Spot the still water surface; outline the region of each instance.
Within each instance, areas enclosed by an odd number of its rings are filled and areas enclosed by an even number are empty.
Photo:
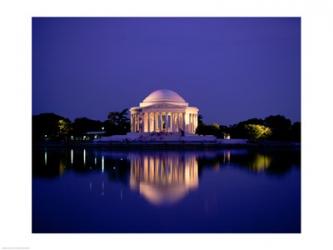
[[[293,233],[300,232],[300,150],[252,150],[248,149],[185,151],[156,150],[142,151],[124,151],[104,149],[55,149],[45,148],[33,152],[33,180],[32,184],[33,214],[32,229],[34,233],[72,233],[151,232],[168,232],[208,233],[212,232],[231,233],[272,233],[276,232]]]

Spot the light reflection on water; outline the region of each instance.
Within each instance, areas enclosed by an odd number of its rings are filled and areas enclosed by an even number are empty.
[[[105,151],[88,151],[85,149],[70,149],[70,164],[68,164],[67,151],[44,150],[44,168],[39,168],[37,156],[35,156],[34,171],[34,177],[46,176],[53,177],[62,176],[66,171],[66,163],[69,169],[80,171],[96,171],[100,170],[103,175],[105,171],[110,172],[115,172],[119,171],[118,163],[122,161],[121,171],[121,175],[128,175],[128,185],[131,191],[137,192],[149,202],[155,205],[170,204],[178,202],[190,192],[198,188],[199,184],[199,168],[210,167],[216,171],[231,164],[235,165],[253,172],[264,172],[270,169],[272,162],[272,156],[268,153],[258,152],[250,153],[245,150],[235,150],[205,151],[201,152],[191,151],[180,152],[170,151],[117,152]],[[291,162],[290,165],[284,170],[288,170],[291,166]],[[48,163],[48,154],[50,154],[50,158]],[[78,157],[81,153],[83,157]]]
[[[84,148],[55,149],[46,148],[33,152],[33,195],[34,231],[45,232],[179,232],[298,232],[300,228],[300,150],[266,150],[232,149],[192,151],[152,150],[146,151],[94,149]],[[94,219],[87,224],[81,224],[88,218]],[[79,202],[79,211],[72,201]],[[110,220],[110,224],[103,221]],[[138,223],[143,226],[137,228]],[[161,224],[156,224],[157,219]]]

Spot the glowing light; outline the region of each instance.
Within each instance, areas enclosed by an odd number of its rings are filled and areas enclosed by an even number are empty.
[[[245,125],[245,127],[249,134],[251,138],[256,140],[259,139],[264,139],[268,137],[272,134],[272,130],[268,127],[263,125],[253,124],[247,124],[249,125]]]
[[[61,160],[59,164],[59,175],[63,175],[66,167],[63,161]]]
[[[104,156],[102,156],[101,163],[102,173],[104,173]]]
[[[94,160],[94,164],[97,165],[97,158],[95,156]]]
[[[259,172],[263,171],[268,168],[271,164],[272,158],[266,155],[258,154],[257,154],[252,164],[251,163],[251,168],[256,171]]]
[[[71,164],[73,164],[74,160],[74,153],[73,149],[71,149],[70,154],[71,160]]]
[[[86,163],[86,151],[84,148],[83,153],[83,162],[85,166]]]
[[[229,151],[224,151],[224,155],[223,160],[224,163],[230,163],[231,153],[231,151],[227,150]]]
[[[44,154],[44,162],[46,166],[47,164],[47,151],[45,151]]]

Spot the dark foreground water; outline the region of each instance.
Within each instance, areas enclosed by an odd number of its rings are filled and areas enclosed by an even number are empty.
[[[212,232],[261,233],[295,233],[300,232],[300,150],[251,150],[247,149],[184,151],[115,151],[100,149],[44,149],[33,152],[33,169],[32,192],[33,215],[32,228],[34,233],[69,233],[150,232],[195,232],[208,233]]]

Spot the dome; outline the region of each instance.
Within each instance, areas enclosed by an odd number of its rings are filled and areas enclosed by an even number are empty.
[[[188,105],[184,99],[178,94],[175,92],[171,90],[165,89],[159,89],[161,90],[157,90],[149,94],[143,101],[140,106],[147,106],[155,104],[165,103],[169,103],[179,105]]]
[[[189,192],[189,188],[184,185],[179,184],[171,185],[153,185],[145,183],[140,183],[139,186],[139,190],[141,195],[146,198],[149,202],[156,205],[171,204],[175,203],[181,200]]]

